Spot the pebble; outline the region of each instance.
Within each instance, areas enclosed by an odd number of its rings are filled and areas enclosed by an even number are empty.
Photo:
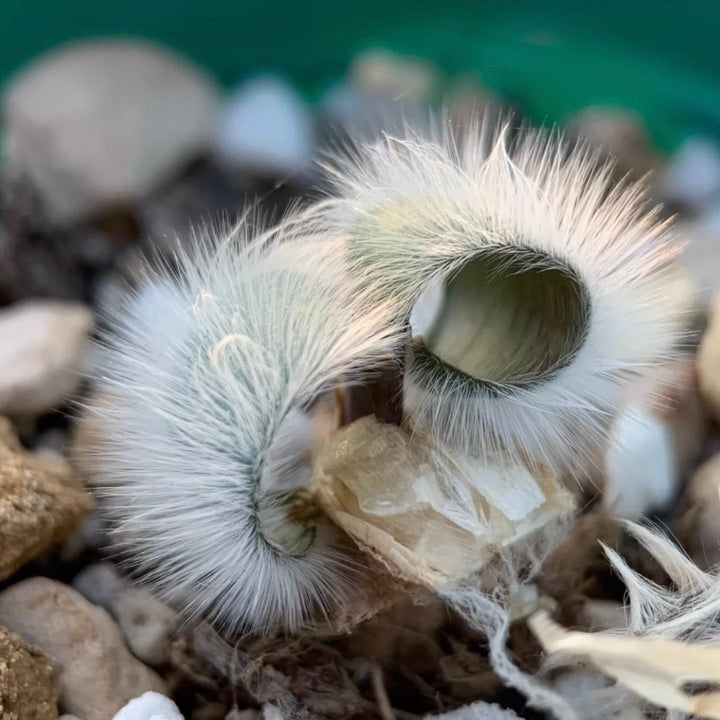
[[[397,99],[398,97],[418,99],[425,102],[429,101],[440,85],[440,72],[436,66],[427,61],[400,55],[379,49],[371,49],[356,55],[350,69],[350,76],[352,84],[361,90],[373,95],[380,95]]]
[[[0,716],[7,720],[54,720],[58,719],[57,700],[57,687],[54,670],[49,659],[36,649],[27,645],[19,636],[0,626]]]
[[[86,720],[105,720],[132,699],[147,691],[165,692],[165,685],[161,678],[131,655],[123,642],[120,630],[106,611],[91,604],[69,586],[46,578],[36,577],[15,584],[0,592],[0,623],[19,635],[51,658],[57,670],[61,704],[65,710]]]
[[[92,504],[91,497],[77,482],[69,465],[59,465],[33,455],[21,446],[8,421],[0,417],[0,549],[0,580],[9,577],[26,563],[38,557],[71,533]]]
[[[113,716],[113,720],[184,720],[176,704],[167,697],[156,692],[147,692],[142,695],[132,700]]]
[[[653,512],[666,509],[676,496],[682,483],[700,459],[708,432],[709,423],[699,395],[695,358],[684,356],[659,368],[652,380],[636,386],[626,408],[617,417],[612,428],[604,465],[604,486],[603,503],[612,516],[636,520]]]
[[[178,620],[175,612],[144,590],[137,588],[130,588],[121,593],[113,604],[113,610],[130,650],[142,661],[152,666],[163,665],[168,659],[171,641],[177,628]]]
[[[698,381],[701,395],[710,413],[716,421],[720,421],[720,294],[715,299],[706,331],[702,339],[697,356]]]
[[[679,258],[680,263],[692,284],[692,300],[695,312],[703,319],[711,306],[714,296],[720,292],[720,207],[715,207],[712,211],[696,218],[678,220],[674,226],[674,233],[683,246]]]
[[[310,167],[315,146],[313,118],[303,101],[289,84],[280,78],[272,76],[261,76],[251,80],[241,87],[229,101],[225,109],[215,141],[215,153],[219,161],[226,166],[270,176],[286,176],[302,173]]]
[[[605,483],[603,502],[614,517],[636,520],[645,515],[651,510],[661,508],[669,502],[674,495],[676,487],[676,459],[673,447],[673,440],[669,426],[643,407],[632,407],[622,412],[614,423],[605,460]]]
[[[71,562],[77,559],[84,551],[105,549],[110,545],[109,530],[106,522],[97,511],[92,511],[85,516],[76,530],[66,538],[60,550],[60,559],[64,562]]]
[[[57,407],[76,390],[82,378],[84,354],[87,347],[87,338],[93,327],[93,314],[85,305],[73,302],[52,300],[27,300],[0,310],[0,413],[15,416],[39,415]]]
[[[76,575],[72,582],[72,587],[93,604],[102,607],[112,613],[114,604],[123,592],[133,587],[131,582],[121,574],[113,563],[105,561],[88,565]]]
[[[43,197],[49,219],[58,224],[70,224],[110,208],[131,205],[208,147],[215,129],[221,97],[217,85],[198,68],[163,47],[139,40],[102,39],[76,42],[48,54],[20,71],[7,87],[2,101],[3,141],[7,171],[13,176],[29,180]]]
[[[704,462],[695,472],[687,484],[684,496],[685,510],[677,525],[677,535],[683,546],[697,564],[706,569],[720,564],[720,452]]]
[[[661,163],[655,152],[641,116],[625,108],[593,106],[578,113],[569,120],[567,126],[570,134],[583,140],[609,157],[616,163],[616,176],[623,176],[628,173],[635,178],[639,178],[657,169]]]
[[[658,183],[661,196],[666,201],[670,201],[697,211],[702,210],[715,203],[720,199],[720,147],[714,140],[696,135],[685,140],[671,159]]]

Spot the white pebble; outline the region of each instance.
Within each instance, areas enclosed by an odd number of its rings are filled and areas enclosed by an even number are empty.
[[[0,413],[11,415],[38,415],[55,408],[74,392],[81,380],[87,338],[93,327],[93,316],[89,308],[79,303],[53,300],[28,300],[0,309]]]
[[[660,190],[663,198],[685,204],[697,209],[704,209],[720,197],[720,147],[712,140],[700,136],[689,138],[682,144],[672,159],[660,181]]]
[[[310,166],[315,143],[312,117],[304,103],[291,86],[281,79],[270,75],[253,79],[239,89],[227,104],[215,143],[215,151],[220,161],[225,165],[274,175],[286,175],[301,172]]]
[[[147,692],[139,697],[132,700],[113,716],[113,720],[184,720],[183,717],[175,703],[165,696],[155,692]]]
[[[661,509],[673,498],[676,487],[676,460],[673,448],[673,438],[669,426],[643,408],[634,407],[622,413],[616,420],[611,433],[610,443],[605,460],[605,480],[604,503],[615,517],[636,520],[653,510]]]

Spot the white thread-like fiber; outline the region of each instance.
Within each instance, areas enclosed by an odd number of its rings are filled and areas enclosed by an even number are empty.
[[[202,616],[231,631],[258,629],[278,623],[290,629],[341,600],[351,570],[332,544],[332,531],[324,526],[308,527],[288,520],[292,491],[307,484],[313,427],[305,411],[315,398],[340,378],[347,384],[378,363],[393,359],[396,337],[389,303],[379,303],[345,275],[344,243],[294,235],[292,221],[251,241],[243,224],[220,242],[199,236],[191,253],[179,257],[180,271],[149,274],[142,291],[117,312],[103,355],[100,384],[113,398],[93,409],[104,441],[99,449],[102,505],[117,528],[123,549],[161,595],[177,604],[189,617]]]

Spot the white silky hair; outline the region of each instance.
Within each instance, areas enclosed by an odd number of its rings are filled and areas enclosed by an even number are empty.
[[[467,307],[463,323],[494,332],[480,352],[505,360],[494,368],[497,378],[438,372],[410,359],[405,381],[405,411],[410,429],[427,434],[456,450],[482,456],[498,453],[533,458],[551,466],[575,469],[592,458],[592,447],[601,444],[628,382],[653,370],[659,361],[671,355],[683,322],[684,303],[673,259],[679,248],[667,224],[646,203],[642,184],[612,184],[612,166],[601,163],[584,147],[570,148],[559,136],[529,129],[512,138],[509,127],[474,126],[463,133],[443,125],[428,137],[417,136],[411,129],[371,145],[355,148],[350,158],[335,159],[326,164],[333,186],[329,199],[319,207],[314,223],[333,235],[346,234],[353,268],[372,277],[383,298],[393,296],[414,328],[431,323],[438,314],[438,284],[457,277],[470,260],[495,257],[493,275],[533,272],[567,285],[555,301],[541,284],[531,286],[532,295],[520,299],[525,306],[548,303],[547,323],[538,325],[529,314],[502,324],[496,319],[508,311],[498,297]],[[568,310],[574,285],[587,304],[577,312]],[[503,379],[503,369],[512,365],[513,377]],[[555,345],[548,339],[551,332],[559,333]],[[518,348],[518,356],[502,348]]]
[[[627,530],[648,552],[666,573],[671,582],[671,587],[664,587],[647,579],[631,568],[618,552],[604,545],[604,550],[612,567],[622,580],[627,590],[626,615],[627,627],[622,634],[642,637],[684,641],[696,644],[719,645],[720,638],[720,567],[705,573],[670,539],[659,529],[624,520]],[[690,716],[678,709],[668,709],[663,716],[670,720],[685,720]],[[612,692],[620,703],[630,691],[619,685],[606,689],[606,693]],[[658,713],[650,708],[646,708],[647,717],[655,717]],[[607,631],[603,634],[619,634],[621,631]]]
[[[613,568],[625,584],[627,591],[627,632],[634,635],[648,636],[670,640],[680,640],[702,644],[720,644],[720,567],[707,573],[696,566],[684,552],[659,530],[625,520],[624,525],[632,535],[659,564],[672,582],[672,587],[666,588],[648,580],[632,569],[616,551],[604,546],[605,552]]]
[[[262,629],[276,624],[292,630],[341,601],[351,585],[352,571],[329,526],[308,527],[288,520],[293,491],[308,484],[313,427],[306,410],[316,397],[339,381],[351,383],[370,367],[393,360],[397,336],[389,303],[380,303],[346,276],[344,242],[295,235],[292,219],[252,239],[246,222],[218,240],[206,233],[197,238],[191,251],[179,254],[179,270],[150,271],[140,289],[111,319],[112,330],[105,339],[99,383],[112,400],[91,408],[104,438],[98,449],[101,505],[117,528],[120,546],[153,588],[190,618],[203,617],[231,632]]]

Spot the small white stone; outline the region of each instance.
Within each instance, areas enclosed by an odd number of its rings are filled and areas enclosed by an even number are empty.
[[[305,171],[310,165],[315,144],[313,120],[304,102],[287,82],[272,76],[262,76],[254,79],[243,85],[229,101],[226,107],[215,142],[215,152],[220,162],[231,167],[273,175],[287,175]]]
[[[716,142],[710,139],[698,136],[686,139],[671,160],[659,182],[659,189],[663,199],[671,200],[698,209],[703,209],[717,201],[720,196],[720,148]]]
[[[41,414],[55,408],[73,393],[81,381],[87,337],[93,326],[93,317],[90,309],[80,303],[52,300],[33,300],[22,302],[0,310],[0,414],[27,416]]]
[[[614,517],[636,520],[653,510],[661,509],[673,498],[676,488],[676,462],[673,437],[668,424],[641,407],[636,406],[623,411],[615,422],[611,432],[610,443],[605,460],[605,486],[603,502]]]
[[[139,697],[132,700],[113,716],[113,720],[184,720],[176,704],[171,700],[165,696],[155,692],[147,692]]]
[[[129,647],[136,657],[152,666],[158,666],[167,661],[171,639],[177,627],[177,617],[174,611],[142,589],[131,588],[123,592],[113,604],[113,611]]]

